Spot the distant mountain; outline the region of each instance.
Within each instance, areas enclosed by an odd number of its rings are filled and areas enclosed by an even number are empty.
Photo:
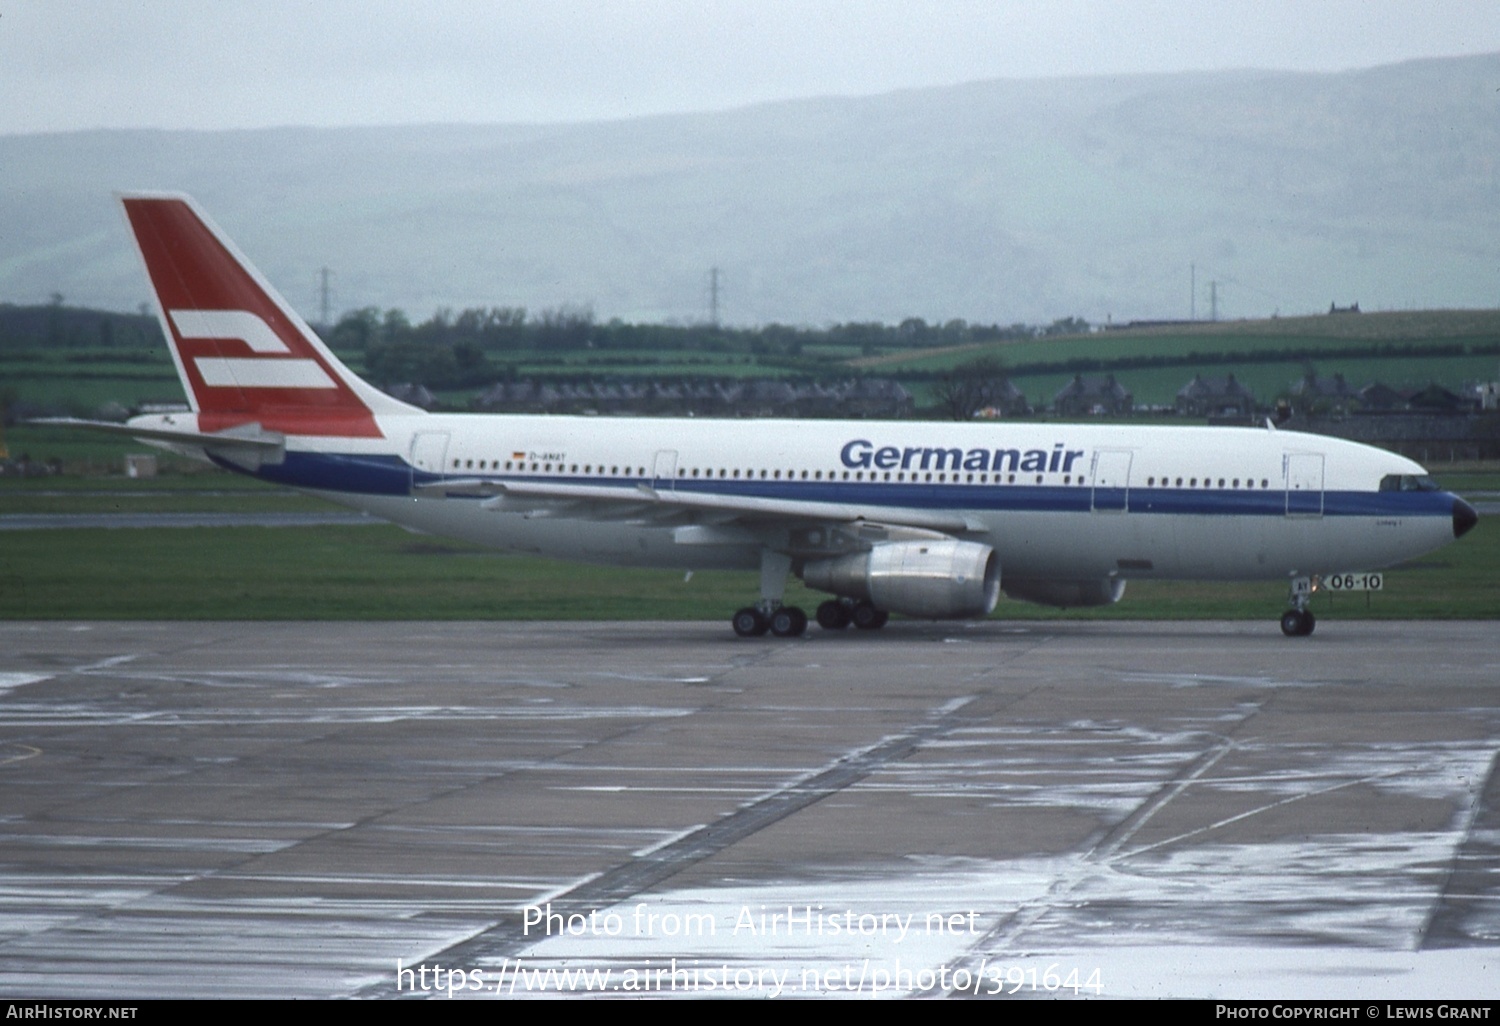
[[[988,323],[1187,317],[1191,266],[1197,265],[1197,314],[1208,316],[1212,288],[1222,317],[1312,312],[1359,301],[1364,309],[1500,305],[1500,55],[1415,62],[1333,75],[1251,72],[980,83],[854,99],[811,99],[717,113],[562,126],[448,126],[200,132],[118,131],[0,137],[0,301],[36,303],[60,292],[67,302],[130,310],[149,297],[110,194],[123,187],[189,190],[306,315],[316,315],[318,268],[333,269],[334,309],[396,306],[421,319],[438,307],[591,305],[600,318],[695,321],[707,318],[709,267],[721,268],[721,316],[734,324],[959,318]]]

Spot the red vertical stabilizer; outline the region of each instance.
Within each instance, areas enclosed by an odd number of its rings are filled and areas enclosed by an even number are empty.
[[[420,412],[374,389],[346,368],[188,196],[170,194],[122,194],[122,205],[158,300],[162,324],[182,382],[198,415],[200,431],[215,432],[250,422],[284,434],[360,438],[381,438],[374,414]]]

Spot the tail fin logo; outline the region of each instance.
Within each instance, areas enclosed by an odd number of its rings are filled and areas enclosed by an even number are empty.
[[[365,438],[384,437],[375,415],[408,415],[421,412],[378,391],[350,371],[225,236],[185,195],[141,193],[121,196],[125,215],[158,301],[163,328],[185,390],[204,431],[219,431],[250,422],[289,435]]]
[[[256,388],[335,389],[339,386],[314,359],[265,358],[265,354],[290,354],[290,349],[262,318],[248,311],[234,310],[170,310],[169,316],[179,335],[185,340],[241,340],[257,355],[253,357],[193,357],[205,388]]]

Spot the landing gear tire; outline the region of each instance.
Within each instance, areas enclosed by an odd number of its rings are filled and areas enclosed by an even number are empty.
[[[863,601],[856,604],[852,612],[852,621],[856,627],[862,630],[877,630],[881,628],[887,623],[889,615],[886,611],[878,609],[867,601]]]
[[[768,619],[753,607],[745,607],[736,612],[732,619],[732,625],[736,634],[741,637],[754,637],[764,635],[771,625]]]
[[[1290,609],[1286,611],[1281,618],[1281,628],[1284,634],[1289,637],[1301,637],[1310,635],[1314,630],[1316,622],[1313,613],[1309,610]]]
[[[829,600],[820,604],[816,612],[816,618],[820,627],[827,630],[844,630],[851,624],[850,610],[846,604],[838,600]]]
[[[804,611],[796,607],[788,607],[784,606],[776,610],[770,618],[769,625],[771,632],[778,637],[788,638],[801,636],[806,630],[808,623],[808,619]]]

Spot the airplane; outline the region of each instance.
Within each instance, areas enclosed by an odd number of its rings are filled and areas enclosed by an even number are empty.
[[[614,418],[425,412],[375,389],[344,365],[188,195],[142,192],[118,197],[158,303],[158,316],[192,410],[134,417],[123,425],[56,419],[113,431],[276,484],[294,487],[416,530],[517,552],[611,565],[759,571],[759,600],[733,613],[738,636],[801,636],[808,614],[782,602],[790,575],[831,596],[814,613],[821,628],[876,630],[893,614],[932,619],[988,617],[1001,596],[1065,608],[1119,602],[1128,580],[1285,580],[1290,592],[1281,627],[1286,636],[1309,636],[1316,623],[1308,601],[1320,575],[1385,568],[1443,546],[1474,528],[1477,512],[1405,457],[1342,439],[1266,428],[997,422],[985,423]]]

